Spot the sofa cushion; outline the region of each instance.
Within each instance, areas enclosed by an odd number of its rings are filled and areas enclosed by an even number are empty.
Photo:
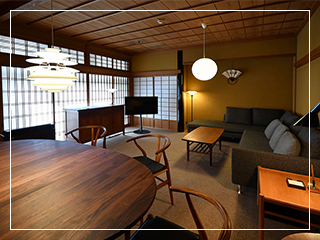
[[[268,152],[272,152],[272,149],[270,148],[268,139],[265,136],[263,131],[259,131],[245,130],[242,135],[241,139],[239,143],[239,148],[246,149],[261,151]]]
[[[301,148],[301,146],[299,140],[296,138],[294,134],[293,134],[289,131],[285,131],[279,140],[273,152],[275,153],[288,155],[293,156],[299,156]]]
[[[228,123],[247,124],[247,125],[252,123],[252,110],[247,108],[243,108],[227,107],[226,110],[225,122]]]
[[[269,141],[269,143],[270,147],[274,150],[277,144],[284,132],[289,130],[288,127],[283,124],[280,124],[275,130],[272,135]]]
[[[264,132],[266,137],[268,138],[266,139],[270,139],[272,135],[275,130],[281,123],[282,122],[278,119],[274,119],[274,120],[270,122],[268,126],[266,128]]]
[[[257,108],[253,108],[252,111],[252,124],[255,125],[267,126],[272,120],[277,119],[278,119],[283,115],[284,111],[281,109],[269,109]]]
[[[290,111],[288,111],[282,115],[280,119],[280,121],[284,123],[286,126],[290,127],[294,123],[300,119],[300,117]]]
[[[310,128],[310,158],[320,159],[320,134],[319,130],[318,130],[314,128]],[[301,144],[301,149],[300,156],[309,158],[309,127],[302,127],[297,136]]]

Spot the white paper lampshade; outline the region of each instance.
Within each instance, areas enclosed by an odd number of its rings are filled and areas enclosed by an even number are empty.
[[[218,70],[217,64],[211,59],[209,58],[201,58],[194,62],[194,63],[192,66],[192,72],[195,78],[196,78],[200,80],[205,81],[212,79],[216,74]]]

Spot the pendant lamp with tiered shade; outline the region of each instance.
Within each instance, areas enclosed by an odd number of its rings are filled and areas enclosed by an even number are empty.
[[[35,53],[40,58],[34,58],[26,59],[27,62],[39,65],[26,68],[28,70],[32,72],[27,78],[34,81],[33,86],[39,86],[43,90],[47,90],[51,92],[58,92],[62,90],[66,90],[68,86],[73,86],[73,81],[78,80],[74,73],[79,72],[79,70],[68,67],[69,66],[77,65],[77,62],[69,61],[70,55],[65,53],[60,53],[61,50],[54,48],[53,25],[53,15],[51,11],[51,20],[52,40],[52,44],[51,48],[46,48],[45,51],[40,51]],[[51,9],[52,11],[52,0],[51,1]]]

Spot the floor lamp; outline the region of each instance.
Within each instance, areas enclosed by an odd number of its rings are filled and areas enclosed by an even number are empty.
[[[188,92],[191,96],[191,123],[193,120],[193,95],[197,93],[196,91],[188,91],[187,94]]]

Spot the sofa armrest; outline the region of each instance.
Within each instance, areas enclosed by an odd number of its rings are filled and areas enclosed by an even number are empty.
[[[257,188],[257,167],[260,166],[267,168],[290,172],[307,175],[309,174],[309,159],[307,158],[296,156],[291,156],[273,153],[240,148],[232,148],[232,182],[239,185],[252,188]],[[310,159],[310,161],[314,166],[315,172],[315,176],[320,177],[320,159]]]

